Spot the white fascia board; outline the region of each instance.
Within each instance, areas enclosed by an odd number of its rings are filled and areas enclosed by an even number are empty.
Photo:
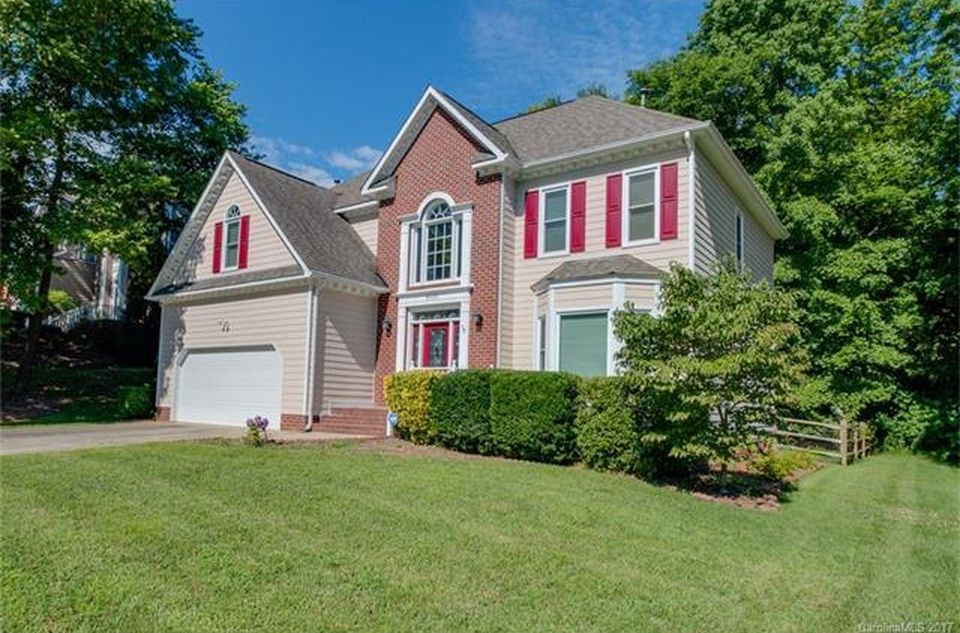
[[[306,284],[310,279],[308,275],[300,275],[296,276],[257,281],[200,290],[178,292],[173,294],[156,296],[151,294],[146,299],[162,304],[170,304],[186,302],[195,298],[202,298],[210,296],[241,294],[250,290],[259,290],[276,288],[293,287]]]
[[[293,247],[287,237],[273,217],[269,210],[237,164],[227,155],[228,159],[245,186],[250,192],[255,201],[263,212],[268,221],[280,237],[286,247],[297,262],[303,272],[307,273],[308,269],[299,254]]]
[[[357,211],[379,206],[379,200],[372,200],[333,209],[335,213],[340,214],[348,213],[353,211]]]
[[[367,178],[361,188],[361,195],[371,195],[383,190],[387,186],[372,187],[379,177],[381,169],[391,155],[396,149],[399,143],[415,120],[417,115],[431,97],[441,106],[461,125],[487,148],[494,156],[493,161],[500,161],[505,159],[507,155],[498,148],[487,136],[483,134],[468,120],[438,91],[432,86],[428,86],[415,107],[407,117],[402,127]],[[483,161],[487,163],[492,161]]]
[[[788,232],[757,187],[752,178],[713,124],[709,123],[702,134],[697,134],[694,138],[703,138],[705,152],[714,154],[712,164],[723,177],[734,192],[744,203],[754,217],[771,235],[775,239],[783,239],[788,236]]]

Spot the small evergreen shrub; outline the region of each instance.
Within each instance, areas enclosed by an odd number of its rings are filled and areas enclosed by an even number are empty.
[[[384,381],[385,400],[390,410],[397,414],[396,435],[400,438],[419,444],[430,444],[436,440],[437,430],[430,416],[430,407],[431,391],[434,383],[443,375],[439,372],[425,371],[408,371],[388,375]]]
[[[430,416],[436,429],[438,442],[446,448],[469,453],[491,454],[494,450],[490,421],[490,379],[492,372],[488,370],[462,370],[443,375],[433,383],[430,401]]]
[[[580,384],[575,425],[577,450],[582,463],[594,470],[637,473],[640,463],[640,439],[634,418],[634,413],[627,400],[622,381],[614,377],[583,379]]]
[[[152,416],[154,411],[154,397],[152,385],[147,384],[142,385],[126,386],[118,387],[118,395],[119,407],[123,418],[136,419],[148,418]]]
[[[576,459],[576,442],[574,430],[575,406],[578,379],[571,374],[550,372],[498,371],[490,374],[490,421],[492,438],[496,452],[504,456],[527,460],[554,463],[569,463]]]

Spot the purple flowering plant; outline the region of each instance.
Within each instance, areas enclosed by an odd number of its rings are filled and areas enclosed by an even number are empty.
[[[244,439],[245,443],[254,446],[262,446],[266,441],[266,430],[269,425],[269,418],[258,415],[246,420],[246,426],[247,430]]]

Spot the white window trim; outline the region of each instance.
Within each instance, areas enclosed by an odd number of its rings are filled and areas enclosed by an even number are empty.
[[[429,290],[434,288],[456,286],[465,287],[470,285],[470,269],[472,234],[472,217],[473,205],[469,203],[456,204],[446,192],[436,191],[427,195],[421,203],[416,213],[401,220],[401,236],[399,269],[400,277],[398,283],[400,294],[409,290]],[[451,277],[442,279],[416,282],[412,278],[417,269],[413,267],[412,239],[414,227],[420,227],[420,253],[419,270],[425,274],[426,262],[426,250],[424,242],[428,223],[424,218],[427,208],[438,199],[447,203],[451,210],[453,255],[452,260]],[[455,274],[459,265],[460,275]]]
[[[538,191],[538,258],[545,258],[558,257],[570,254],[571,213],[572,209],[571,194],[571,181],[542,187]],[[545,214],[546,194],[565,190],[566,211],[564,236],[565,240],[565,246],[563,250],[545,251],[545,227],[546,219]]]
[[[661,232],[660,222],[661,208],[660,198],[661,176],[660,164],[656,163],[633,168],[622,172],[621,217],[621,224],[622,246],[627,247],[659,244]],[[629,181],[631,176],[646,173],[654,173],[654,237],[635,240],[630,240],[629,224],[630,216]]]
[[[559,346],[560,340],[561,321],[563,316],[578,315],[605,315],[607,319],[606,376],[614,375],[614,365],[613,361],[616,342],[616,338],[612,330],[612,317],[616,308],[609,306],[590,306],[567,309],[554,310],[553,327],[553,339],[556,343],[555,363],[553,369],[560,372],[560,350]]]
[[[222,229],[223,233],[222,237],[223,241],[221,251],[221,272],[227,272],[234,271],[239,269],[241,241],[240,228],[242,216],[223,221]],[[232,266],[227,265],[228,238],[229,234],[229,227],[234,224],[237,225],[237,252],[236,263]]]
[[[535,329],[536,333],[534,338],[536,345],[534,352],[534,368],[539,371],[546,370],[548,363],[548,355],[547,338],[548,328],[547,324],[548,318],[546,314],[537,314],[535,320]],[[541,363],[541,349],[543,354]]]
[[[422,294],[398,296],[397,322],[394,326],[394,335],[396,339],[395,358],[395,370],[399,372],[414,368],[408,367],[410,350],[408,336],[410,320],[409,315],[412,312],[449,309],[459,309],[460,313],[459,350],[458,367],[464,368],[469,367],[470,313],[470,289],[454,288],[447,287]]]

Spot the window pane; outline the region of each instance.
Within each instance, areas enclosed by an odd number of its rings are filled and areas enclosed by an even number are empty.
[[[654,172],[632,175],[629,182],[629,206],[631,207],[650,204],[654,204]]]
[[[545,369],[546,351],[546,318],[542,316],[538,319],[539,338],[538,345],[539,343],[538,358],[538,369],[542,370]]]
[[[553,220],[566,219],[566,190],[560,190],[546,193],[544,206],[545,210],[544,217],[546,221]]]
[[[428,346],[426,367],[447,367],[447,344],[449,329],[449,324],[445,323],[440,325],[429,325],[424,327],[425,333],[425,344]]]
[[[448,220],[437,224],[431,224],[427,226],[426,263],[426,277],[428,281],[451,278],[452,268],[452,221]]]
[[[566,247],[566,221],[554,222],[546,224],[544,230],[544,252],[563,251]]]
[[[606,313],[560,315],[560,370],[573,372],[585,376],[599,376],[606,375],[607,363],[607,329],[608,319]]]
[[[635,208],[631,208],[629,212],[629,240],[652,239],[655,235],[654,208],[652,204]]]

